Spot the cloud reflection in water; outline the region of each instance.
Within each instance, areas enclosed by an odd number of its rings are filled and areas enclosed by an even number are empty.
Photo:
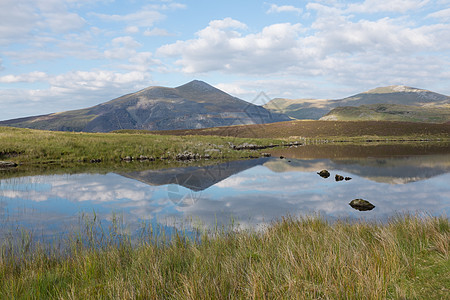
[[[164,170],[133,174],[126,177],[111,173],[104,175],[94,174],[34,176],[0,180],[0,217],[4,220],[16,220],[32,228],[68,227],[77,222],[80,211],[89,212],[95,211],[102,219],[111,218],[111,213],[116,212],[122,215],[126,223],[132,227],[144,220],[166,225],[168,220],[179,219],[197,220],[208,228],[228,224],[233,218],[241,228],[256,228],[287,215],[293,216],[318,213],[331,220],[337,218],[385,220],[399,212],[427,211],[433,214],[450,214],[450,174],[446,164],[431,166],[422,162],[413,164],[414,159],[377,162],[368,160],[353,161],[313,160],[291,160],[290,164],[286,160],[272,159],[261,161],[257,166],[236,167],[237,173],[228,168],[224,176],[212,178],[214,168],[208,167],[208,186],[203,189],[190,189],[173,183],[173,178],[164,174]],[[350,207],[347,203],[356,198],[368,200],[376,206],[372,211],[360,212]],[[351,181],[334,182],[335,173],[352,177]],[[326,180],[315,173],[322,169],[328,169],[332,176]],[[190,167],[197,180],[201,180],[202,168]],[[414,177],[419,181],[402,180]],[[160,178],[167,178],[167,185]],[[381,177],[389,180],[375,180]],[[171,174],[177,171],[172,169]]]

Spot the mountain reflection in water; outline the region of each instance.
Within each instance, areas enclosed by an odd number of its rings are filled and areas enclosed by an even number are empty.
[[[191,166],[179,168],[140,171],[124,173],[116,173],[122,176],[140,181],[153,186],[176,184],[187,188],[193,191],[202,191],[224,180],[229,177],[251,168],[261,165],[276,173],[289,172],[316,172],[323,169],[330,169],[341,170],[367,179],[372,181],[393,184],[401,184],[423,180],[446,173],[450,171],[450,155],[425,155],[423,156],[379,158],[333,159],[313,159],[309,160],[295,159],[262,158],[250,160],[233,161],[215,165],[198,167]]]
[[[161,185],[176,184],[190,189],[194,191],[199,191],[204,190],[217,183],[233,175],[248,169],[265,163],[271,159],[269,158],[261,158],[257,159],[232,161],[214,165],[198,167],[192,166],[177,168],[173,168],[157,170],[151,170],[122,173],[118,173],[118,174],[128,178],[135,179],[147,184],[156,186]]]
[[[136,230],[142,222],[149,222],[155,225],[186,227],[186,222],[177,223],[172,220],[190,220],[188,226],[199,226],[207,229],[229,224],[232,220],[241,228],[258,228],[284,216],[319,214],[330,220],[338,218],[353,219],[384,220],[401,212],[427,212],[435,215],[450,214],[450,154],[439,153],[431,155],[413,155],[389,157],[357,158],[339,157],[330,159],[320,158],[305,159],[293,158],[289,159],[269,158],[228,162],[210,166],[174,168],[102,174],[93,174],[25,176],[0,180],[0,234],[6,234],[7,226],[2,226],[13,221],[26,228],[37,230],[45,235],[60,234],[78,223],[80,212],[90,213],[95,212],[100,220],[110,220],[113,212],[120,214],[131,231]],[[376,207],[369,211],[357,211],[347,204],[357,198],[365,199]],[[352,177],[350,181],[335,182],[335,174]],[[321,178],[316,172],[326,169],[332,174],[329,178]]]

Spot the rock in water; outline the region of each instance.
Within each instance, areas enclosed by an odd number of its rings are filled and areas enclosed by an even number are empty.
[[[336,174],[335,176],[335,180],[337,181],[341,181],[344,180],[344,177],[341,175]]]
[[[371,210],[376,207],[368,201],[361,199],[353,199],[349,204],[351,207],[357,210],[362,211],[367,211]]]
[[[17,167],[18,166],[15,162],[7,161],[0,161],[0,169],[4,169]]]
[[[317,174],[324,178],[328,178],[330,175],[329,171],[325,170],[321,170],[320,172],[317,172]]]

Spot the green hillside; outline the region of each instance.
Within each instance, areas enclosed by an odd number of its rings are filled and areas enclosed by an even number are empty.
[[[350,109],[350,116],[347,120],[386,120],[401,121],[424,122],[440,122],[447,120],[447,113],[440,110],[443,106],[445,111],[450,103],[450,97],[426,90],[399,85],[392,85],[394,86],[380,87],[361,93],[341,99],[334,100],[316,99],[289,99],[277,98],[267,103],[264,107],[275,112],[283,113],[294,119],[308,119],[317,120],[336,108],[340,112],[342,107],[358,107],[364,105],[373,105],[377,104],[398,105],[387,107],[387,115],[379,116],[372,112],[373,108],[364,108],[354,111]],[[353,115],[360,115],[356,112],[361,112],[363,117],[368,114],[374,118],[356,118]],[[425,109],[418,110],[410,106],[421,107]]]
[[[362,105],[358,107],[346,106],[335,108],[319,120],[338,121],[367,121],[371,120],[380,121],[393,121],[414,122],[437,123],[444,123],[450,121],[450,105],[438,106],[418,106],[391,104],[373,104],[369,105]]]
[[[266,104],[263,108],[279,113],[285,114],[294,119],[318,119],[329,111],[333,100],[323,99],[297,99],[275,98]]]

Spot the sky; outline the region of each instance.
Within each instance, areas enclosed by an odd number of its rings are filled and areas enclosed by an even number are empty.
[[[270,98],[317,98],[336,99],[356,94],[379,86],[404,85],[430,90],[450,96],[450,0],[380,0],[350,1],[328,0],[304,1],[205,1],[164,0],[160,1],[70,0],[0,0],[0,107],[0,120],[9,119],[89,107],[150,86],[176,87],[194,79],[202,80],[239,98],[258,104],[265,100],[257,97],[262,92]]]

